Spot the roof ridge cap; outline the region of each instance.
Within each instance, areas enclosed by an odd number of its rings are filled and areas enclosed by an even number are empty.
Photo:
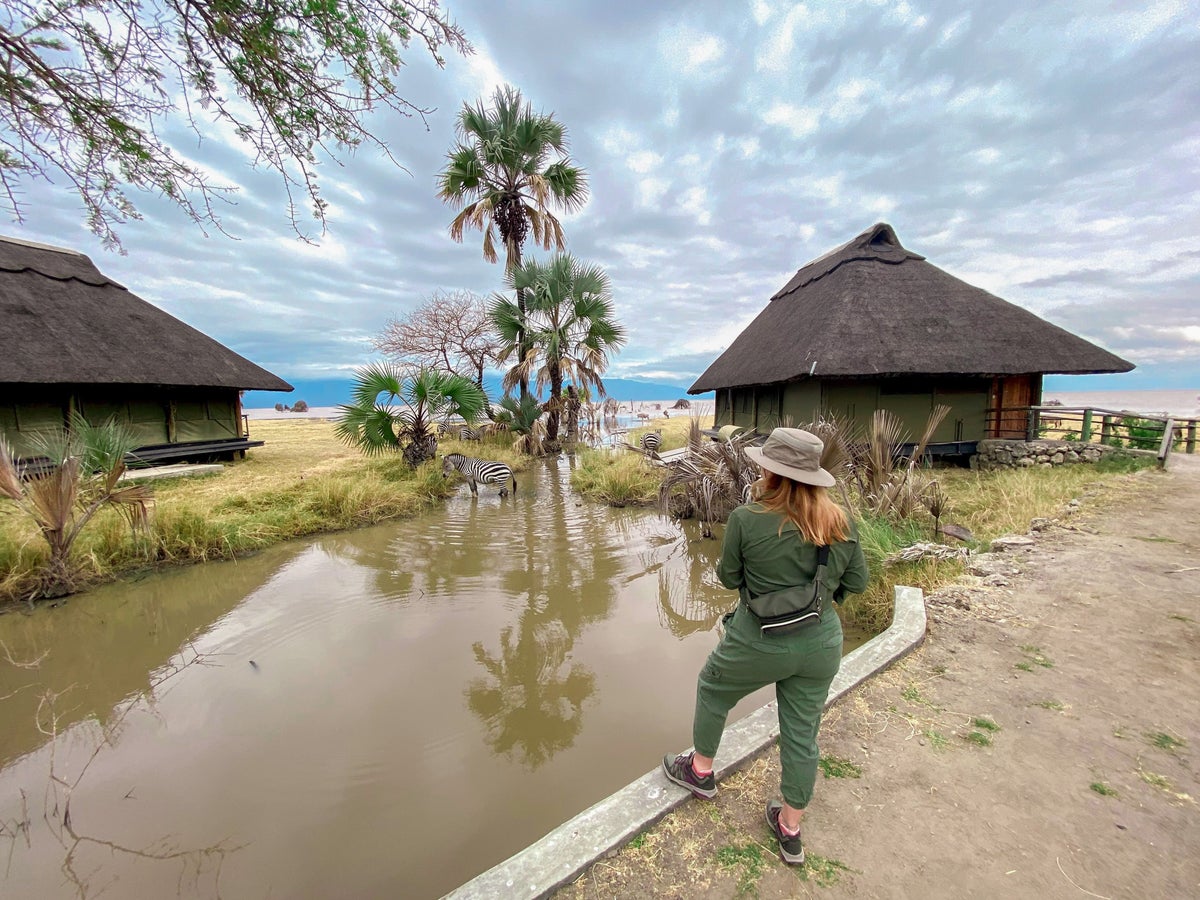
[[[834,272],[846,263],[860,261],[878,262],[895,265],[911,260],[924,261],[926,257],[905,248],[900,242],[892,226],[884,222],[879,222],[848,241],[823,254],[802,266],[784,286],[770,298],[770,302],[780,299]],[[897,258],[889,258],[883,254],[890,254]]]
[[[0,241],[36,249],[62,253],[80,257],[87,258],[85,254],[79,251],[55,245],[37,242],[5,235],[0,235]]]

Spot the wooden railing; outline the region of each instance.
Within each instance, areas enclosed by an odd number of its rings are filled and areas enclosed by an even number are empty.
[[[1164,463],[1170,452],[1182,448],[1188,455],[1196,452],[1198,418],[1184,418],[1087,407],[1033,406],[1020,409],[989,410],[989,423],[999,420],[1005,423],[1007,431],[1012,431],[1018,414],[1023,415],[1025,422],[1024,440],[1050,439],[1082,441],[1156,452],[1159,460]]]

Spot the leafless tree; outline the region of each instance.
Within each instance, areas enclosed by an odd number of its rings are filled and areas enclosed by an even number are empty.
[[[436,291],[420,306],[403,318],[390,320],[381,335],[373,341],[374,347],[405,366],[443,371],[469,378],[482,388],[484,371],[497,360],[498,340],[492,333],[485,300],[468,290]]]

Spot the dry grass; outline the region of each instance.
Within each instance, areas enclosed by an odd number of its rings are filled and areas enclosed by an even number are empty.
[[[84,581],[101,581],[131,570],[166,563],[184,563],[232,557],[292,538],[413,516],[437,502],[455,487],[455,481],[442,479],[440,464],[434,460],[413,471],[396,455],[368,459],[337,441],[331,422],[297,419],[252,423],[252,437],[267,442],[215,475],[154,481],[155,513],[150,535],[136,539],[114,514],[101,514],[77,542],[75,558]],[[26,519],[0,514],[0,603],[24,598],[33,575],[47,557],[42,540]],[[514,454],[505,435],[482,442],[443,441],[441,450],[501,460],[520,470],[529,460]]]
[[[638,447],[642,435],[650,431],[661,430],[662,436],[661,452],[686,446],[692,417],[682,410],[669,418],[652,418],[647,425],[640,425],[629,430],[628,443]],[[711,426],[711,415],[699,417],[702,429]]]

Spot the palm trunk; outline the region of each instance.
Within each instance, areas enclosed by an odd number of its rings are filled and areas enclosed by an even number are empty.
[[[560,420],[561,407],[562,373],[556,361],[552,361],[548,364],[550,379],[550,398],[547,422],[547,441],[553,444],[557,444]]]
[[[517,364],[522,364],[529,350],[526,339],[526,332],[523,326],[526,313],[526,304],[523,290],[517,289],[517,304],[522,324],[517,334],[518,352]],[[520,266],[522,257],[521,245],[506,240],[507,251],[506,270],[510,273]],[[520,398],[524,399],[529,393],[529,381],[527,375],[522,375],[519,382]]]

